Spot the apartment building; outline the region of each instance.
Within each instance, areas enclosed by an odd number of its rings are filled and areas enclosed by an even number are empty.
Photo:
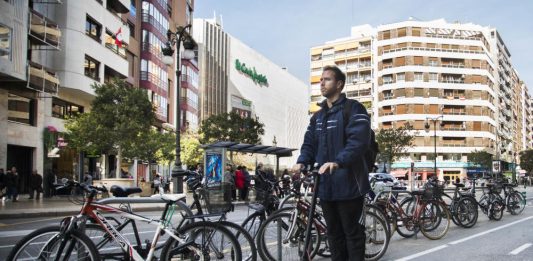
[[[502,160],[503,170],[512,170],[518,161],[518,152],[531,146],[531,105],[527,88],[511,65],[510,53],[496,29],[469,23],[449,23],[442,19],[431,21],[421,21],[409,20],[366,29],[373,34],[367,36],[370,40],[372,68],[368,69],[371,75],[371,98],[373,127],[379,129],[398,128],[409,124],[414,127],[414,146],[408,150],[408,155],[392,164],[392,173],[403,177],[414,161],[415,172],[424,179],[433,175],[448,181],[478,171],[468,160],[468,153],[484,150],[494,155],[494,160]],[[336,64],[348,74],[349,70],[336,60],[337,54],[331,54],[332,45],[347,39],[339,39],[318,47],[311,48],[311,81],[312,99],[319,100],[319,86],[316,78],[323,65]],[[437,173],[434,174],[435,148],[437,152]],[[365,102],[365,96],[351,96]],[[310,112],[316,107],[312,102]],[[327,60],[317,63],[325,56]],[[350,39],[359,42],[365,39]],[[436,135],[436,149],[434,144]]]
[[[340,68],[347,76],[345,87],[343,91],[349,98],[356,99],[361,102],[368,108],[372,108],[373,72],[373,56],[372,48],[375,37],[374,29],[369,25],[363,25],[352,28],[352,32],[350,37],[330,41],[322,45],[311,48],[311,74],[310,78],[311,90],[311,101],[309,107],[309,113],[314,113],[321,108],[317,105],[325,98],[321,95],[320,88],[320,80],[323,67],[329,65],[334,65]]]
[[[149,97],[156,108],[158,120],[155,127],[175,129],[176,101],[175,66],[165,66],[161,61],[161,46],[167,42],[167,30],[175,31],[177,25],[191,24],[194,0],[155,0],[151,1],[131,0],[91,0],[85,1],[65,0],[61,1],[11,0],[0,2],[0,116],[0,127],[6,131],[0,133],[0,167],[16,166],[24,180],[35,168],[40,173],[54,172],[58,178],[79,178],[84,172],[92,172],[95,178],[116,178],[109,173],[116,168],[114,155],[86,155],[67,147],[68,141],[63,137],[65,119],[76,114],[90,111],[90,104],[94,96],[92,85],[96,83],[105,83],[116,77],[125,80],[133,87],[147,88]],[[193,79],[199,74],[195,61],[181,63],[184,92],[194,87]],[[182,101],[182,111],[189,121],[195,121],[189,112],[197,109],[192,102]],[[145,174],[146,164],[125,166],[132,173]],[[22,183],[21,188],[27,187]]]

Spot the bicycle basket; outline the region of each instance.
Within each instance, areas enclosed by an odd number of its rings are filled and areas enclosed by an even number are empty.
[[[432,199],[436,199],[441,198],[444,190],[444,185],[446,184],[442,181],[436,181],[432,182],[428,182],[424,187],[424,192],[422,196],[422,199],[427,200]]]
[[[218,214],[228,212],[232,209],[232,194],[231,196],[233,186],[230,184],[222,184],[222,185],[204,188],[199,191],[201,196],[201,200],[200,201],[203,209],[207,210],[208,214]]]

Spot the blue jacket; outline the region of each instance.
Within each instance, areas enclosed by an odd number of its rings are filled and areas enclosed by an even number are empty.
[[[368,169],[364,159],[364,155],[370,143],[370,118],[367,113],[366,108],[359,103],[354,103],[352,106],[348,123],[344,129],[343,109],[347,99],[345,95],[341,93],[341,97],[329,109],[326,100],[321,104],[321,110],[316,113],[308,126],[301,149],[301,154],[298,159],[297,163],[308,164],[318,163],[320,166],[327,162],[335,162],[340,166],[334,173],[321,175],[318,194],[319,198],[324,201],[337,201],[348,200],[360,197],[364,195],[370,190],[370,186],[368,178]]]

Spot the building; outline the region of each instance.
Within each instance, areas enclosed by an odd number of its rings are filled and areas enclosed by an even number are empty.
[[[257,117],[265,126],[265,133],[262,137],[262,144],[269,145],[275,145],[299,149],[303,141],[303,136],[308,123],[307,107],[309,103],[309,91],[306,85],[288,72],[236,38],[224,32],[221,24],[216,20],[194,19],[195,37],[199,44],[199,64],[201,73],[200,88],[201,112],[202,118],[206,118],[210,115],[232,111],[236,111],[244,117]],[[293,166],[299,153],[295,151],[292,158],[281,158],[280,166]],[[275,159],[271,158],[259,159],[266,164],[275,164]]]
[[[371,108],[372,104],[373,76],[374,78],[372,49],[375,31],[370,25],[363,25],[352,28],[351,36],[346,38],[330,41],[325,44],[311,48],[311,75],[310,79],[311,87],[311,102],[309,108],[309,113],[313,113],[321,109],[316,102],[320,102],[325,98],[321,95],[320,88],[320,80],[322,73],[322,67],[329,65],[335,65],[345,72],[347,76],[346,83],[343,92],[350,98],[358,100],[367,108]]]
[[[105,83],[116,77],[125,80],[133,87],[147,88],[149,98],[157,109],[158,120],[155,127],[163,131],[175,129],[176,101],[176,66],[165,66],[161,61],[161,46],[168,41],[167,30],[175,31],[177,26],[192,22],[193,0],[159,0],[155,1],[127,0],[65,1],[11,0],[0,2],[0,40],[0,126],[5,130],[0,135],[0,167],[17,166],[22,177],[28,177],[34,168],[40,173],[54,172],[58,178],[81,178],[82,173],[91,172],[96,179],[119,177],[111,174],[116,168],[115,155],[89,155],[67,148],[68,141],[63,138],[65,118],[76,114],[91,111],[90,104],[94,96],[91,86],[95,83]],[[184,89],[193,89],[198,70],[195,61],[182,63]],[[148,164],[134,164],[130,162],[120,167],[135,175],[145,175]],[[196,110],[193,103],[184,102],[182,106],[185,115],[194,123],[194,117],[188,112]]]
[[[353,72],[344,65],[345,53],[337,52],[344,41],[360,42],[367,40],[373,53],[368,55],[372,68],[368,69],[372,78],[371,96],[373,127],[377,129],[397,128],[409,124],[414,127],[414,146],[408,150],[408,155],[392,164],[393,174],[403,177],[414,161],[415,172],[425,179],[436,174],[440,179],[451,180],[480,170],[467,160],[470,152],[485,150],[494,155],[494,160],[502,160],[503,170],[513,170],[518,158],[518,152],[530,146],[532,140],[530,124],[531,120],[528,90],[512,66],[509,52],[496,29],[473,24],[449,23],[442,19],[431,21],[420,21],[410,20],[379,26],[373,29],[366,25],[352,28],[352,37],[328,42],[322,46],[311,48],[311,86],[314,91],[322,65],[336,64],[349,75]],[[372,35],[365,34],[366,39],[356,33],[363,28]],[[364,101],[368,99],[363,95],[347,95]],[[434,149],[437,153],[437,174],[433,168],[435,158]],[[315,90],[311,99],[319,99]],[[437,130],[433,129],[433,121],[437,122]],[[434,134],[437,140],[434,147]]]

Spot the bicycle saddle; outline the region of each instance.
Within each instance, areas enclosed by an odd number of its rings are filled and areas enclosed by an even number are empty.
[[[248,207],[258,212],[264,212],[266,209],[263,205],[255,203],[251,203],[253,204],[249,204]]]
[[[113,185],[112,187],[111,185],[110,191],[114,197],[128,197],[129,195],[142,192],[142,189],[138,187],[124,187],[117,185]]]

